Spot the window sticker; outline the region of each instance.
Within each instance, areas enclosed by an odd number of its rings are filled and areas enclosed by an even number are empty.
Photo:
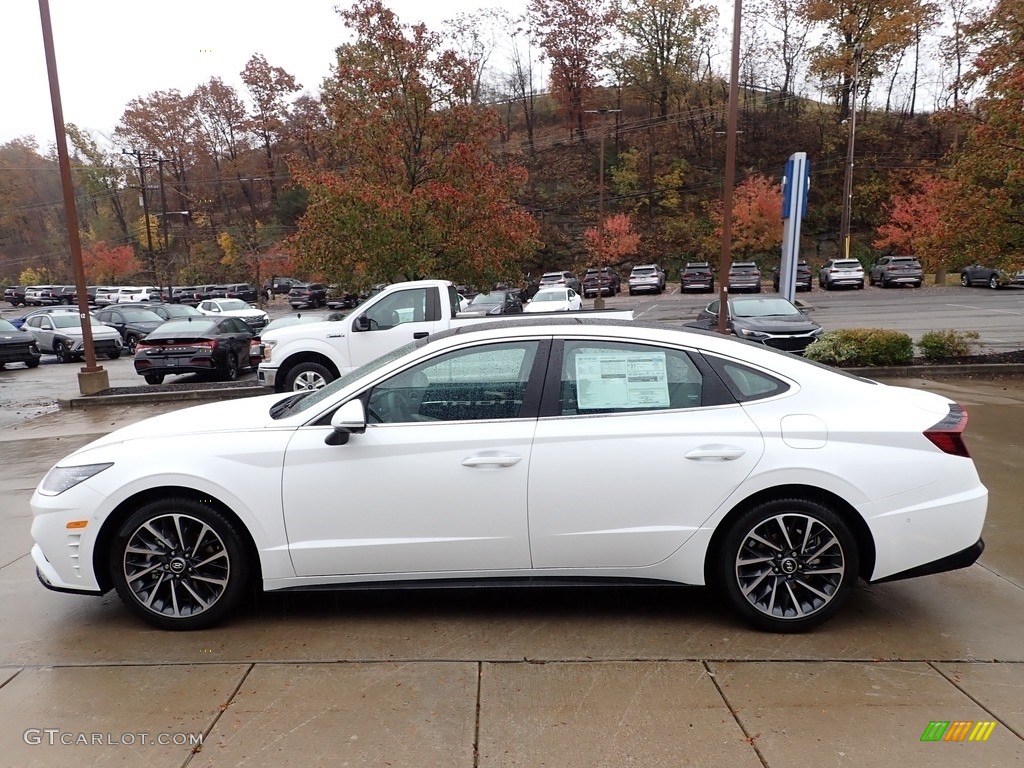
[[[603,352],[579,354],[575,358],[577,386],[577,407],[581,410],[606,409],[668,408],[670,403],[665,352],[632,353],[620,351]]]

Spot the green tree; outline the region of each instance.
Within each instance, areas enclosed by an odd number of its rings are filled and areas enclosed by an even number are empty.
[[[406,27],[378,0],[363,0],[340,14],[355,39],[337,49],[337,75],[325,84],[324,100],[334,129],[332,138],[343,170],[304,163],[296,167],[296,177],[309,191],[308,205],[290,242],[298,267],[355,288],[401,275],[407,278],[444,277],[460,283],[483,285],[517,277],[520,262],[538,247],[536,221],[514,202],[526,179],[525,170],[497,157],[492,149],[501,131],[496,112],[472,105],[473,69],[422,25]]]

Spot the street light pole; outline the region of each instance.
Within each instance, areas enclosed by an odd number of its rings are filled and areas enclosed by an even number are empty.
[[[842,258],[850,258],[850,236],[853,180],[855,133],[857,109],[857,94],[859,75],[859,68],[863,46],[860,42],[853,47],[853,74],[851,84],[850,111],[846,170],[845,174],[839,245]]]
[[[599,212],[598,235],[598,257],[596,283],[596,293],[594,303],[594,309],[604,309],[603,288],[601,279],[604,265],[604,233],[605,223],[604,219],[605,161],[605,142],[607,134],[607,121],[602,126],[600,142],[599,171]],[[589,114],[620,114],[620,109],[601,108],[593,110],[584,110]]]
[[[727,322],[729,308],[728,293],[728,275],[731,259],[733,188],[735,180],[736,148],[736,141],[738,117],[738,99],[739,59],[742,7],[741,0],[734,0],[734,18],[729,96],[726,153],[723,186],[723,219],[720,264],[720,292],[717,331],[723,334],[728,333]]]

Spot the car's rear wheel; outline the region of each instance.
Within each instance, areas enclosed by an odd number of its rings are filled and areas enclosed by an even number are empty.
[[[990,277],[988,283],[989,288],[994,290],[999,288],[999,279],[997,274],[993,273]]]
[[[59,363],[65,363],[70,362],[72,358],[68,347],[66,343],[61,341],[57,341],[54,346],[54,353]]]
[[[960,277],[960,282],[963,287],[967,287],[970,285],[970,281],[968,277],[967,273],[962,273]]]
[[[229,354],[222,372],[222,377],[228,381],[237,381],[239,374],[239,364],[237,358],[233,352],[229,352]]]
[[[298,391],[312,389],[319,389],[333,381],[334,377],[326,367],[317,363],[306,362],[297,365],[287,374],[285,389],[291,391]]]
[[[121,355],[121,350],[114,350],[107,353],[108,359],[113,360],[119,359]]]
[[[118,595],[128,608],[151,624],[161,629],[180,630],[200,629],[216,623],[237,606],[249,583],[250,566],[241,533],[229,518],[214,506],[191,499],[173,497],[147,503],[126,519],[117,531],[109,556],[110,575]]]
[[[743,618],[759,629],[778,632],[797,632],[809,629],[825,621],[837,611],[849,596],[858,574],[859,560],[856,541],[849,528],[840,516],[824,505],[804,499],[780,499],[759,504],[741,515],[728,530],[717,553],[718,582]]]
[[[151,385],[159,385],[163,383],[165,376],[164,374],[150,373],[144,375],[144,378],[147,383]]]

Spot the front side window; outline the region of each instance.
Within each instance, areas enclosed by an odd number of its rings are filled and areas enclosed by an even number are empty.
[[[407,323],[424,321],[427,316],[427,288],[414,289],[398,291],[386,297],[365,311],[365,315],[369,323],[369,330],[383,330]]]
[[[490,344],[454,351],[408,369],[375,386],[368,395],[367,410],[370,422],[387,424],[432,421],[455,421],[509,419],[519,418],[526,396],[528,385],[540,345],[539,340]]]
[[[564,416],[699,407],[702,403],[703,376],[687,354],[681,350],[623,342],[573,340],[565,342],[562,360],[558,415]]]

